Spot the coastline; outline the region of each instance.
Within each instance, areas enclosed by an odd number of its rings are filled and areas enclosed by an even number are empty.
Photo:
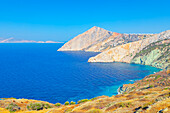
[[[120,86],[117,90],[118,95],[121,94],[125,93],[127,89],[128,88],[124,89],[123,90],[123,85],[126,85],[124,84]],[[150,75],[152,74],[150,74],[148,75],[147,75],[144,77],[140,79],[136,80],[134,78],[133,83],[134,83],[141,80],[146,77]],[[159,68],[157,69],[161,69],[157,72],[153,72],[153,74],[163,71],[164,69]],[[140,65],[142,65],[141,63]],[[156,68],[158,67],[154,67]],[[149,66],[150,66],[150,65],[149,64]],[[152,67],[153,67],[153,66],[152,65]],[[131,83],[130,82],[130,84],[131,84]]]
[[[123,93],[122,87],[124,86],[121,86],[117,89],[118,95]]]
[[[47,105],[50,107],[48,108],[42,108],[40,111],[43,113],[45,113],[49,111],[57,111],[61,113],[65,113],[68,109],[71,109],[70,113],[86,112],[86,111],[90,109],[89,107],[87,110],[86,106],[90,106],[95,105],[93,106],[99,105],[102,101],[106,100],[112,104],[104,105],[107,108],[100,107],[100,108],[102,112],[101,113],[109,112],[117,109],[117,108],[111,106],[113,105],[117,102],[116,106],[121,103],[126,103],[126,101],[130,102],[130,104],[126,105],[126,104],[118,106],[122,109],[118,109],[120,111],[117,112],[122,112],[123,109],[127,107],[128,109],[136,112],[140,111],[147,110],[147,112],[154,112],[155,110],[159,111],[164,110],[168,110],[168,106],[169,106],[168,102],[170,102],[170,91],[169,93],[170,87],[170,70],[162,70],[158,72],[144,77],[143,79],[134,81],[134,83],[132,84],[124,84],[118,88],[118,90],[119,94],[111,97],[105,96],[100,96],[90,99],[84,99],[80,100],[77,104],[73,102],[66,102],[69,104],[58,104],[60,103],[53,104],[48,102],[37,100],[25,99],[5,98],[1,98],[0,103],[0,111],[7,111],[5,106],[1,106],[8,103],[15,103],[21,107],[19,109],[15,108],[19,111],[27,111],[26,107],[32,103],[40,103],[43,105]],[[30,113],[35,112],[40,110],[30,110],[29,109]],[[139,109],[135,108],[139,105]],[[86,108],[85,112],[84,110],[82,111],[81,109],[85,109]],[[126,107],[121,107],[121,106],[125,106]],[[27,106],[24,105],[26,104]]]

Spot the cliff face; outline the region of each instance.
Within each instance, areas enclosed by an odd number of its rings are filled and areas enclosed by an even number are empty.
[[[81,51],[81,50],[85,51],[102,52],[119,45],[125,44],[127,43],[136,41],[147,38],[148,37],[153,35],[149,34],[122,34],[114,32],[111,32],[101,28],[97,27],[94,27],[90,29],[82,34],[79,35],[68,42],[61,47],[58,51]]]
[[[115,62],[113,61],[122,62],[131,63],[131,61],[134,63],[140,63],[140,64],[142,63],[137,61],[139,60],[136,60],[140,58],[135,57],[137,54],[138,53],[141,51],[146,47],[152,43],[162,40],[166,39],[170,39],[170,30],[167,31],[163,32],[159,34],[156,34],[148,38],[141,40],[129,43],[115,47],[101,53],[94,57],[92,57],[87,61],[90,62]],[[167,51],[168,47],[167,48],[165,51]],[[135,58],[134,60],[132,59]],[[163,54],[162,52],[161,54]],[[143,61],[142,62],[143,64]],[[147,63],[146,64],[147,66]]]
[[[136,54],[136,55],[131,62],[133,63],[146,65],[150,65],[155,67],[164,69],[168,69],[170,68],[169,63],[170,65],[169,57],[170,59],[170,53],[169,55],[170,51],[169,49],[170,47],[170,39],[166,39],[168,40],[162,40],[151,44],[144,48],[143,50]]]
[[[87,48],[86,47],[86,51],[93,51],[102,52],[117,46],[120,45],[126,44],[127,43],[136,41],[147,38],[150,36],[153,36],[150,34],[122,34],[114,32],[111,36],[106,39],[102,41],[92,45]]]

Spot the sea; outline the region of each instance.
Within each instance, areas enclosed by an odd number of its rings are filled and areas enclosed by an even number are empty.
[[[51,103],[63,103],[67,101],[76,101],[83,99],[90,99],[99,96],[105,95],[110,96],[118,94],[117,89],[124,84],[132,83],[136,80],[139,80],[150,74],[160,71],[160,69],[154,67],[142,65],[113,62],[114,63],[87,63],[88,59],[100,53],[95,52],[83,52],[85,51],[64,52],[56,51],[64,44],[58,43],[21,43],[1,43],[0,46],[0,98],[8,98],[12,97],[17,98],[35,99],[38,100],[47,101]]]

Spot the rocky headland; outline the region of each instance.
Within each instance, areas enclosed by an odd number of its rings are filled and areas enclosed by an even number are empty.
[[[102,28],[94,26],[95,27],[93,27],[87,31],[77,36],[63,45],[62,47],[57,50],[60,51],[89,51],[98,52],[102,52],[114,47],[131,42],[136,41],[147,38],[148,37],[153,36],[153,34],[124,34],[108,31]]]
[[[157,34],[127,34],[119,33],[108,31],[102,28],[96,27],[96,26],[81,34],[64,44],[58,51],[83,51],[102,52],[100,53],[94,57],[89,58],[88,62],[118,62],[133,63],[152,66],[163,69],[169,69],[170,67],[169,68],[170,60],[169,62],[170,54],[169,56],[170,49],[169,51],[170,44],[169,46],[170,40],[170,30],[165,31]]]

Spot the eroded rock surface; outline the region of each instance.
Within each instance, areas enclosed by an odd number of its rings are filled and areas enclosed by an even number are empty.
[[[144,39],[150,36],[154,36],[151,34],[124,34],[113,32],[108,31],[102,28],[96,26],[81,34],[69,41],[61,47],[58,51],[89,51],[98,52],[102,52],[119,45],[125,44],[131,42],[137,41],[143,39]]]
[[[87,48],[92,45],[97,43],[98,42],[99,42],[111,36],[112,34],[112,32],[106,30],[95,26],[95,27],[92,28],[82,34],[79,35],[71,40],[65,44],[59,49],[57,50],[60,51],[80,51],[85,49],[86,48]]]
[[[87,61],[90,62],[115,62],[113,61],[120,62],[124,62],[129,63],[133,62],[134,63],[138,63],[143,64],[140,62],[136,60],[139,58],[135,57],[135,56],[144,49],[148,46],[147,50],[148,49],[150,49],[153,47],[149,47],[149,45],[158,41],[163,41],[167,39],[170,39],[170,30],[166,31],[165,31],[159,34],[156,34],[148,38],[133,42],[122,45],[120,45],[116,47],[110,49],[101,53],[94,57],[92,57]],[[159,51],[157,50],[153,51],[149,51],[152,52],[147,54],[149,54],[155,57],[155,54],[156,55],[159,56],[157,53],[159,53]],[[163,47],[165,52],[169,52],[169,45],[168,47],[169,40],[165,48],[163,45]],[[150,64],[149,60],[148,63],[145,64],[148,65]],[[169,59],[169,54],[167,56]],[[155,53],[154,55],[151,54]],[[135,58],[135,60],[132,59]],[[162,52],[161,54],[163,54]],[[163,65],[162,67],[164,67]]]

